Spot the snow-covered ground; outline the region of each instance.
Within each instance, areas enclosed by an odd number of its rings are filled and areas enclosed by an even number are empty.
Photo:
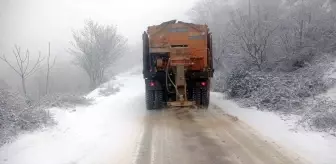
[[[22,134],[14,143],[3,146],[0,150],[0,164],[74,164],[74,163],[87,164],[99,163],[99,164],[116,163],[121,159],[127,150],[135,148],[136,139],[142,137],[135,137],[143,134],[143,125],[141,122],[146,114],[144,99],[144,88],[141,69],[136,68],[129,73],[123,73],[110,83],[116,84],[120,87],[120,91],[113,95],[106,97],[98,96],[99,88],[88,95],[88,96],[96,99],[95,105],[85,107],[78,107],[75,112],[71,112],[60,109],[50,109],[55,115],[55,119],[60,123],[55,127],[26,134]],[[244,109],[237,106],[234,102],[224,99],[222,95],[218,93],[211,93],[211,101],[228,113],[237,117],[251,126],[267,138],[273,140],[286,149],[290,149],[317,164],[331,164],[335,163],[336,159],[334,152],[336,145],[336,138],[322,133],[316,133],[297,130],[293,130],[296,119],[294,116],[285,120],[279,116],[271,112],[264,112],[253,109]],[[136,154],[136,150],[132,150]]]
[[[142,77],[139,75],[124,75],[117,77],[116,81],[124,83],[119,92],[108,97],[97,99],[96,104],[88,107],[77,108],[76,112],[69,112],[59,109],[50,109],[55,114],[55,118],[59,123],[56,127],[49,129],[28,134],[21,135],[17,141],[11,144],[3,146],[0,150],[0,164],[72,164],[76,163],[85,164],[91,164],[95,163],[104,164],[118,163],[118,160],[122,157],[122,153],[131,147],[136,147],[133,145],[128,145],[137,142],[128,142],[132,140],[131,136],[141,135],[142,124],[140,122],[145,113],[144,94]],[[98,96],[95,90],[89,96]]]
[[[291,151],[295,152],[315,164],[335,164],[336,158],[335,154],[336,146],[336,137],[323,133],[311,132],[300,129],[295,126],[295,122],[299,120],[297,116],[281,116],[271,112],[260,111],[253,108],[240,108],[237,104],[230,100],[225,99],[224,95],[220,93],[211,93],[211,102],[222,108],[225,112],[231,115],[236,117],[246,123],[259,132],[264,136],[269,139],[276,142],[279,146]]]

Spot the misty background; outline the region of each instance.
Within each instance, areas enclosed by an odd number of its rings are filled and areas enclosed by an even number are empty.
[[[0,0],[0,57],[6,55],[9,61],[15,63],[13,52],[15,44],[21,47],[23,53],[28,48],[33,62],[38,59],[39,53],[44,57],[48,56],[48,42],[51,46],[50,53],[52,62],[56,56],[55,63],[50,71],[49,91],[46,95],[46,61],[41,62],[42,67],[26,80],[27,95],[34,103],[26,108],[25,97],[22,104],[17,104],[17,98],[22,95],[23,89],[20,78],[7,63],[0,60],[0,113],[4,120],[1,128],[14,133],[23,129],[36,129],[41,123],[36,121],[46,122],[50,120],[48,113],[42,110],[40,104],[46,103],[48,107],[60,105],[59,101],[78,104],[88,104],[89,100],[82,96],[112,78],[116,74],[127,70],[142,63],[142,33],[150,26],[174,19],[195,23],[208,24],[213,36],[213,45],[215,73],[212,87],[213,91],[225,93],[227,97],[246,107],[256,107],[260,110],[268,110],[282,113],[299,115],[303,116],[302,123],[315,130],[336,133],[336,101],[322,95],[335,86],[335,77],[336,23],[336,5],[335,0],[197,0],[147,0],[137,1],[125,0],[119,1],[97,0],[54,0]],[[118,34],[126,40],[125,48],[110,68],[103,73],[104,78],[100,79],[92,86],[92,77],[83,69],[73,64],[74,56],[68,51],[74,41],[73,31],[82,30],[89,19],[101,25],[115,25]],[[15,121],[10,117],[18,111],[23,110]],[[111,87],[105,93],[112,94],[115,88]],[[63,94],[55,99],[53,95]],[[27,119],[33,124],[25,124]],[[22,128],[22,124],[32,126]],[[64,94],[70,94],[76,96],[64,96]],[[97,49],[93,54],[99,54]],[[23,121],[17,124],[16,120]]]
[[[44,126],[54,124],[53,117],[46,109],[53,107],[69,109],[75,105],[88,105],[92,101],[84,96],[103,83],[107,82],[117,74],[142,64],[142,33],[147,30],[147,26],[161,23],[168,20],[175,19],[187,21],[188,17],[185,13],[196,0],[189,0],[182,1],[174,0],[144,0],[140,1],[126,0],[71,0],[0,0],[0,58],[8,60],[1,60],[0,67],[0,145],[4,144],[23,131],[35,130]],[[71,53],[70,49],[75,47],[71,44],[80,45],[86,41],[75,40],[74,32],[79,32],[88,27],[102,33],[100,27],[108,27],[111,34],[115,32],[113,28],[107,26],[114,26],[117,34],[116,38],[110,38],[112,42],[106,41],[106,45],[120,42],[118,37],[126,41],[122,51],[111,65],[103,73],[102,78],[92,80],[93,76],[82,66],[77,65],[83,56],[79,48],[79,57]],[[21,78],[19,74],[20,70],[17,64],[26,59],[23,65],[28,64],[28,68],[32,73]],[[108,83],[106,89],[99,93],[106,96],[116,92],[116,88]],[[22,58],[18,63],[15,56],[19,51]],[[98,27],[90,26],[89,19],[100,26]],[[113,49],[108,50],[108,45],[106,49],[114,54]],[[100,53],[98,48],[94,54]],[[100,39],[106,39],[102,34]],[[30,57],[26,56],[27,49]]]
[[[70,46],[69,42],[72,41],[72,30],[78,30],[83,27],[85,19],[91,19],[103,25],[116,25],[119,33],[126,37],[128,46],[127,53],[126,51],[113,68],[112,73],[123,71],[133,65],[141,62],[142,49],[141,36],[146,29],[148,25],[158,24],[164,21],[178,18],[187,19],[185,12],[194,2],[194,0],[179,1],[177,0],[166,1],[160,0],[151,0],[137,1],[125,0],[121,1],[99,0],[75,0],[71,1],[65,0],[1,0],[0,3],[0,55],[4,54],[10,58],[15,44],[21,47],[22,51],[29,49],[31,56],[37,57],[39,52],[43,55],[48,55],[48,41],[51,45],[51,56],[57,56],[56,63],[52,71],[50,86],[53,91],[64,92],[87,91],[88,82],[85,73],[81,70],[69,63],[73,57],[66,51]],[[10,68],[5,64],[1,62],[0,67],[0,79],[2,79],[14,89],[20,89],[21,85],[20,81]],[[28,78],[29,92],[33,97],[38,96],[39,86],[43,81],[43,72],[37,72],[33,77]]]

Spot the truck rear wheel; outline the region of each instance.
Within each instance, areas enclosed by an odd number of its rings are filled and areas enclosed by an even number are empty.
[[[153,110],[154,102],[153,104],[155,97],[154,96],[154,92],[150,90],[146,90],[146,106],[147,110]]]
[[[201,104],[201,92],[200,88],[193,88],[192,97],[193,101],[197,102],[196,103],[196,106],[200,106]]]
[[[161,90],[146,90],[146,106],[147,110],[161,109],[163,106],[163,91]]]
[[[163,106],[163,91],[161,90],[155,90],[154,93],[155,93],[154,96],[155,94],[154,98],[155,96],[154,104],[154,108],[157,109],[161,109]]]
[[[202,89],[201,92],[201,105],[204,109],[208,109],[209,104],[209,100],[210,94],[208,89]]]
[[[204,109],[208,109],[209,103],[209,93],[208,89],[204,88],[193,88],[193,101],[195,101],[197,106]]]

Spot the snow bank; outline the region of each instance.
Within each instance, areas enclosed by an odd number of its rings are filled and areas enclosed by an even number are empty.
[[[78,107],[76,112],[68,112],[55,108],[50,110],[55,114],[55,118],[58,123],[56,127],[35,132],[21,135],[18,140],[11,144],[1,147],[0,152],[0,164],[49,164],[72,163],[90,164],[95,163],[103,164],[106,163],[117,163],[123,156],[123,152],[134,149],[134,145],[128,145],[136,142],[128,142],[136,138],[130,138],[142,133],[139,121],[142,121],[142,117],[145,113],[143,82],[141,76],[132,76],[124,77],[118,76],[116,80],[124,83],[124,87],[120,87],[122,91],[103,99],[99,99],[99,103],[86,107]],[[95,97],[95,91],[88,96]],[[125,154],[130,154],[130,151]]]
[[[95,99],[97,101],[108,98],[110,96],[104,96],[100,94],[101,91],[109,87],[112,87],[116,89],[119,88],[124,87],[124,82],[125,78],[123,77],[135,77],[135,76],[141,79],[142,79],[142,66],[140,65],[135,65],[126,72],[121,73],[109,81],[101,85],[86,96],[85,97],[90,99],[91,98]],[[141,73],[141,77],[140,75]]]
[[[236,116],[241,120],[245,122],[253,128],[260,132],[263,135],[279,144],[286,149],[295,152],[311,161],[315,164],[334,164],[336,160],[336,155],[335,157],[334,152],[336,145],[336,138],[325,133],[308,132],[297,128],[295,125],[299,118],[295,116],[280,116],[272,112],[267,112],[261,111],[251,108],[241,108],[235,103],[229,100],[226,100],[222,93],[211,93],[211,102],[222,108],[226,112],[231,115]]]

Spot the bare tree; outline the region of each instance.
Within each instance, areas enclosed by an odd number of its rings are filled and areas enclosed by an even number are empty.
[[[71,43],[74,48],[70,48],[70,53],[75,55],[75,64],[84,70],[88,75],[90,79],[90,88],[92,89],[96,87],[102,83],[104,79],[105,72],[109,67],[113,66],[114,62],[118,59],[125,49],[127,40],[122,36],[118,34],[115,26],[111,25],[105,26],[101,25],[91,20],[85,22],[85,26],[82,30],[77,32],[73,32],[74,42]]]
[[[279,42],[282,53],[286,56],[282,57],[288,61],[308,61],[312,59],[314,55],[319,54],[319,52],[328,52],[333,51],[335,43],[333,38],[334,38],[336,33],[335,26],[335,18],[325,7],[325,2],[318,0],[312,0],[308,1],[298,0],[295,5],[288,5],[283,15],[281,22],[281,28],[279,28],[277,34],[279,38]]]
[[[198,23],[205,23],[210,24],[214,22],[216,18],[215,17],[218,11],[221,10],[223,6],[226,6],[228,1],[226,0],[201,0],[196,2],[195,5],[186,13],[189,15],[193,22]]]
[[[35,63],[32,64],[31,61],[29,50],[27,49],[26,53],[23,55],[21,52],[21,48],[16,45],[15,46],[14,50],[13,48],[13,53],[15,57],[16,61],[16,68],[12,63],[8,61],[7,57],[4,54],[0,59],[13,69],[16,73],[20,76],[23,90],[25,96],[27,97],[26,83],[26,79],[32,75],[39,69],[41,64],[44,59],[45,58],[41,58],[41,54],[40,52],[38,58]]]
[[[49,92],[49,83],[50,71],[54,66],[56,61],[56,57],[55,56],[52,65],[50,62],[50,55],[51,57],[50,48],[50,41],[49,43],[49,47],[48,45],[49,49],[48,47],[49,51],[48,50],[49,54],[48,52],[47,63],[47,68],[46,79],[45,94],[47,95]]]
[[[251,18],[251,21],[249,15],[244,14],[238,10],[232,14],[231,20],[229,23],[231,32],[229,34],[232,39],[231,43],[239,50],[241,50],[251,58],[253,63],[261,70],[263,65],[266,60],[267,56],[267,49],[270,48],[270,40],[274,31],[276,30],[278,26],[273,24],[275,23],[267,19],[267,12],[263,13],[257,7],[257,14],[256,18]]]

